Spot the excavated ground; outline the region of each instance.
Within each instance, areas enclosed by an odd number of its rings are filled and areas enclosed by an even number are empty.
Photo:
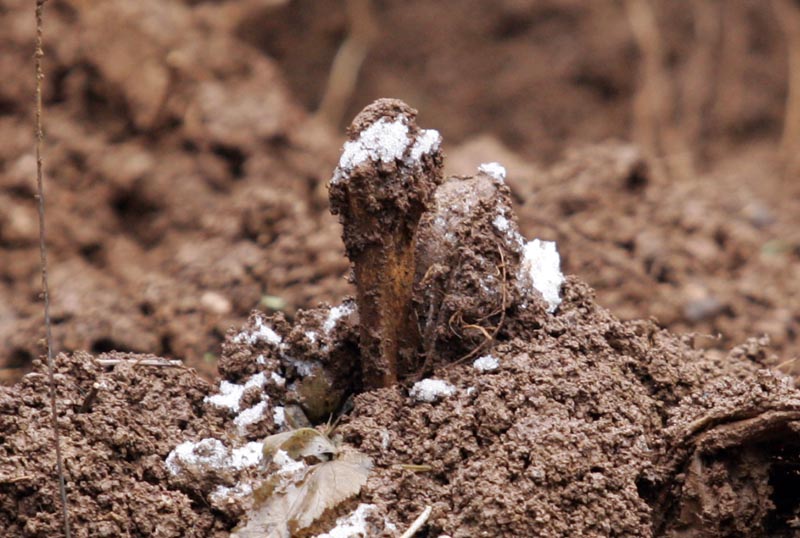
[[[790,536],[797,513],[797,399],[787,380],[758,370],[767,365],[795,375],[800,342],[800,185],[784,175],[777,153],[785,93],[785,45],[773,12],[745,1],[726,3],[725,28],[714,61],[720,95],[706,97],[696,174],[664,177],[659,160],[624,142],[632,131],[638,52],[619,3],[560,0],[532,3],[510,1],[450,8],[431,3],[388,1],[375,6],[383,34],[369,53],[346,119],[377,96],[401,96],[421,111],[421,124],[443,131],[448,174],[473,175],[480,162],[502,162],[523,236],[558,241],[564,273],[575,274],[564,290],[565,304],[556,316],[531,328],[510,319],[494,372],[478,372],[469,363],[434,372],[458,388],[453,396],[431,404],[415,402],[404,387],[360,395],[340,431],[348,442],[372,457],[376,465],[361,498],[402,529],[428,504],[435,506],[428,535],[625,535]],[[45,104],[47,192],[54,332],[58,351],[89,351],[59,358],[58,386],[76,536],[226,536],[243,507],[211,508],[203,491],[174,480],[162,466],[166,455],[183,440],[229,436],[231,418],[202,403],[214,389],[186,369],[96,363],[148,354],[183,360],[207,379],[239,381],[255,373],[258,351],[223,342],[230,328],[244,325],[252,308],[280,313],[274,322],[301,356],[321,357],[302,337],[306,329],[323,325],[327,310],[297,311],[354,294],[338,226],[329,213],[326,188],[343,137],[308,114],[319,103],[331,61],[347,30],[337,2],[83,2],[47,3]],[[31,106],[33,21],[29,1],[0,0],[0,176],[0,384],[0,451],[0,526],[10,536],[58,536],[46,379],[36,359],[42,352]],[[692,11],[657,1],[671,76],[694,79]],[[335,330],[337,358],[358,352],[353,330]],[[276,430],[272,423],[247,433],[253,440]],[[395,466],[411,463],[433,467],[418,474]],[[266,368],[288,368],[272,356]],[[607,457],[625,453],[623,466]]]

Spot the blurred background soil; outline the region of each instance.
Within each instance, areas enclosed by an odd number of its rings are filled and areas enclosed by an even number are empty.
[[[469,174],[483,161],[505,164],[524,235],[558,241],[565,272],[576,274],[596,288],[599,302],[624,319],[653,317],[670,330],[696,332],[698,346],[722,349],[766,333],[773,343],[775,366],[794,372],[800,346],[800,5],[790,0],[669,1],[665,0],[519,0],[446,2],[335,0],[137,1],[50,0],[45,21],[45,161],[54,329],[57,350],[132,351],[182,359],[211,378],[225,331],[244,322],[250,309],[281,310],[291,318],[297,309],[351,294],[338,224],[329,214],[325,185],[337,161],[345,125],[360,108],[379,97],[400,97],[420,111],[419,125],[443,132],[450,173]],[[0,345],[0,382],[14,382],[40,353],[43,331],[39,287],[33,132],[33,5],[24,0],[0,0]]]

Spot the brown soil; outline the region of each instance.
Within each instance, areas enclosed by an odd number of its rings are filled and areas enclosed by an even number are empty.
[[[203,10],[177,4],[120,2],[99,4],[61,3],[48,12],[47,83],[47,156],[49,241],[52,273],[54,333],[58,349],[100,352],[116,349],[179,357],[213,376],[222,336],[266,296],[274,296],[276,308],[292,313],[297,306],[340,296],[347,290],[340,241],[321,186],[328,177],[336,147],[322,129],[310,124],[292,99],[273,63],[222,30],[209,28]],[[0,355],[6,365],[22,366],[38,355],[41,324],[37,277],[36,226],[31,178],[35,164],[31,154],[29,100],[31,81],[17,74],[27,69],[33,25],[24,1],[0,14],[13,33],[4,33],[2,79],[15,81],[20,87],[4,85],[0,99],[3,105],[2,188],[0,195],[0,273],[3,296],[0,324]]]
[[[448,274],[440,294],[426,295],[440,307],[479,308],[503,325],[488,349],[498,364],[486,371],[438,352],[437,342],[454,327],[432,307],[420,326],[436,325],[422,341],[434,370],[419,371],[450,383],[454,393],[425,401],[399,385],[359,394],[337,434],[371,458],[374,467],[357,502],[373,504],[373,535],[398,536],[385,522],[404,529],[427,505],[433,508],[426,532],[434,536],[794,536],[793,523],[800,514],[795,467],[800,444],[800,395],[790,377],[763,369],[764,347],[754,340],[723,357],[707,353],[647,321],[622,322],[594,302],[592,289],[572,276],[563,286],[559,310],[549,315],[541,298],[520,290],[511,243],[503,244],[505,233],[489,233],[499,197],[473,198],[473,208],[460,215],[465,225],[451,227],[459,248],[436,256],[424,227],[418,238],[419,264],[433,263]],[[219,486],[256,485],[274,470],[266,463],[244,471],[187,464],[177,473],[168,471],[168,453],[183,442],[214,438],[234,447],[261,439],[286,427],[272,418],[277,408],[320,419],[339,409],[347,394],[359,390],[368,371],[360,367],[359,316],[347,313],[332,323],[330,307],[299,312],[297,324],[255,312],[242,330],[229,332],[221,364],[226,381],[250,385],[258,375],[275,380],[244,391],[238,406],[245,409],[266,401],[258,417],[242,430],[239,411],[232,414],[206,398],[214,392],[190,370],[136,364],[152,357],[120,354],[59,356],[61,416],[73,524],[81,536],[222,536],[253,508],[254,495],[214,498]],[[58,531],[59,514],[50,501],[55,494],[50,447],[46,376],[32,372],[18,385],[0,391],[0,431],[4,435],[0,517],[12,536],[48,536]],[[496,311],[497,290],[474,285],[495,273],[476,271],[477,253],[498,246],[508,264],[501,313]],[[299,537],[330,529],[334,518],[354,507],[356,500],[340,505]],[[464,183],[475,194],[488,190],[471,179],[452,178],[443,185]],[[107,371],[98,363],[104,358],[123,362]]]
[[[61,428],[74,536],[90,537],[145,536],[222,536],[230,524],[197,507],[198,501],[168,487],[164,457],[188,435],[204,437],[222,433],[221,422],[202,412],[203,398],[209,391],[208,384],[189,369],[140,366],[129,364],[108,368],[99,365],[95,359],[128,359],[127,355],[118,353],[94,355],[78,353],[70,357],[59,355],[57,362]],[[60,536],[62,532],[60,506],[54,502],[58,494],[57,482],[52,479],[55,466],[47,379],[37,360],[36,371],[13,387],[3,387],[0,393],[0,499],[0,526],[5,536]]]
[[[103,351],[118,349],[180,357],[212,377],[223,333],[255,307],[293,311],[347,293],[340,243],[328,214],[324,190],[339,144],[331,132],[308,118],[291,96],[313,109],[347,21],[332,2],[297,2],[270,8],[246,3],[181,5],[60,2],[48,11],[46,106],[48,191],[55,330],[58,349]],[[600,301],[626,319],[654,315],[664,327],[723,335],[719,348],[758,333],[769,333],[785,362],[797,356],[797,244],[797,198],[780,178],[779,162],[768,148],[752,149],[753,141],[776,141],[782,112],[784,54],[772,12],[737,2],[726,8],[727,39],[717,52],[724,57],[717,84],[731,89],[703,113],[704,132],[697,156],[715,155],[714,172],[671,181],[636,172],[629,149],[608,147],[571,154],[547,172],[524,159],[532,156],[551,161],[572,144],[630,133],[636,47],[615,3],[591,8],[568,2],[453,9],[424,4],[412,8],[389,1],[376,9],[385,34],[367,59],[352,110],[385,93],[409,99],[450,139],[450,172],[471,173],[482,159],[506,163],[517,201],[528,202],[520,211],[523,234],[557,239],[563,246],[566,270],[583,276],[598,290]],[[14,381],[40,352],[35,206],[32,199],[31,78],[17,76],[29,69],[33,23],[25,2],[10,2],[2,14],[4,32],[0,113],[4,141],[0,146],[0,358],[4,380]],[[687,16],[664,5],[661,11],[676,83],[690,83]],[[749,53],[732,62],[733,49],[749,46]],[[735,157],[727,148],[751,148]],[[624,186],[632,172],[633,190]]]
[[[800,190],[777,153],[786,96],[786,42],[773,9],[744,0],[713,4],[711,24],[703,2],[655,2],[672,102],[666,127],[683,132],[694,162],[679,168],[667,143],[653,145],[637,134],[643,56],[622,3],[561,1],[440,4],[392,1],[373,2],[381,33],[367,57],[343,123],[378,96],[402,97],[420,110],[421,125],[437,127],[445,137],[446,174],[472,175],[480,163],[499,160],[509,171],[504,203],[515,205],[522,235],[558,241],[564,273],[576,274],[596,291],[596,305],[585,285],[570,279],[561,313],[547,323],[508,316],[496,351],[501,369],[480,375],[466,363],[437,373],[459,387],[456,395],[435,404],[411,404],[402,388],[359,396],[342,432],[378,466],[363,495],[402,528],[427,504],[434,504],[430,535],[560,534],[581,527],[586,535],[675,535],[703,524],[718,525],[708,535],[749,535],[760,529],[789,537],[785,524],[797,515],[788,468],[797,455],[790,397],[776,379],[753,374],[753,362],[796,374],[800,340]],[[292,393],[274,391],[274,399],[295,404],[316,420],[328,415],[362,380],[353,367],[330,370],[358,352],[357,316],[312,344],[303,336],[310,328],[322,334],[327,310],[297,311],[354,294],[336,220],[329,214],[326,189],[343,137],[313,117],[348,21],[339,1],[94,2],[67,0],[46,5],[46,176],[55,348],[60,351],[148,353],[183,360],[208,379],[242,380],[264,366],[299,382]],[[99,367],[84,353],[59,359],[70,490],[81,535],[202,535],[230,530],[243,508],[209,509],[200,491],[170,479],[157,464],[178,442],[221,433],[230,420],[201,404],[209,388],[183,370]],[[0,383],[11,385],[33,368],[42,351],[31,107],[33,18],[29,1],[6,0],[0,9],[0,225]],[[0,523],[13,536],[53,536],[59,528],[49,443],[44,380],[39,371],[0,393]],[[476,296],[468,286],[454,303],[437,303],[449,285],[504,265],[495,247],[481,243],[457,277],[433,276],[430,299],[416,296],[417,311],[439,310],[441,320],[461,311],[466,325],[497,309],[500,296]],[[253,308],[280,313],[272,323],[296,355],[316,365],[310,383],[265,346],[266,364],[255,366],[256,352],[224,341],[229,328],[242,326]],[[426,354],[418,375],[465,355],[486,339],[480,330],[450,334],[435,323],[423,335]],[[479,511],[474,493],[513,481],[519,488]],[[95,382],[116,386],[88,410],[80,409]],[[644,322],[620,322],[648,318],[671,331],[697,333],[684,343]],[[435,465],[432,473],[414,474],[390,466],[409,462]],[[627,454],[622,468],[602,459],[611,446]],[[519,438],[541,438],[535,452],[522,453]],[[378,450],[377,431],[391,430],[389,451]],[[579,510],[603,508],[611,527]],[[713,418],[696,432],[685,428],[701,416]],[[263,423],[248,434],[253,440],[273,430]],[[648,457],[628,442],[635,437],[649,446]],[[497,314],[482,322],[486,331],[497,325]],[[746,339],[767,334],[772,345]],[[108,435],[112,423],[124,440]],[[702,511],[705,523],[689,519]]]

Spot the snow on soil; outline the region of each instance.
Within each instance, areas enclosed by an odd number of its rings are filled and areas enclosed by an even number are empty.
[[[402,160],[410,146],[409,130],[405,116],[401,115],[390,121],[387,117],[380,119],[362,131],[357,139],[344,144],[339,164],[330,182],[335,184],[347,177],[352,170],[360,164],[367,161],[387,163],[394,161]],[[420,161],[422,155],[429,153],[438,149],[441,143],[441,135],[435,130],[421,130],[418,135],[414,144],[410,149],[406,164],[411,165]]]
[[[273,410],[273,419],[275,424],[279,427],[286,425],[285,408],[284,406],[276,406]]]
[[[239,343],[245,343],[252,345],[262,341],[277,346],[282,343],[282,338],[272,328],[268,326],[262,318],[259,316],[255,318],[256,328],[253,332],[243,331],[236,335],[233,339],[234,342]]]
[[[410,152],[410,157],[413,162],[419,162],[423,155],[431,153],[438,149],[442,140],[439,132],[433,129],[427,129],[421,131]]]
[[[456,388],[445,381],[436,379],[425,379],[414,384],[409,394],[412,398],[419,402],[426,402],[431,403],[441,398],[449,396],[455,393]]]
[[[492,162],[488,163],[483,163],[478,167],[478,171],[487,175],[493,178],[499,183],[504,183],[506,176],[506,169],[500,164],[496,162]]]
[[[211,501],[215,503],[225,501],[231,501],[236,498],[240,498],[251,495],[253,491],[252,484],[245,482],[241,482],[229,487],[222,485],[216,487],[209,495]]]
[[[508,219],[502,214],[498,214],[493,221],[493,226],[499,231],[505,233],[509,231],[510,227],[510,223]]]
[[[331,309],[323,325],[323,329],[326,335],[330,334],[336,326],[340,319],[350,315],[355,311],[355,303],[348,301]]]
[[[271,372],[270,376],[271,380],[275,383],[276,386],[280,387],[284,387],[286,383],[286,379],[282,376],[279,374],[275,372]]]
[[[240,406],[240,400],[246,391],[254,387],[262,388],[266,382],[266,377],[263,372],[254,375],[243,385],[233,383],[223,380],[220,383],[219,394],[204,397],[204,402],[220,407],[227,408],[234,412],[239,412]]]
[[[335,528],[325,533],[317,535],[315,538],[365,538],[368,536],[367,521],[366,519],[369,513],[375,509],[375,505],[361,503],[353,512],[346,516],[337,519]]]
[[[473,361],[473,365],[479,372],[487,372],[496,370],[499,366],[499,362],[497,358],[491,355],[485,355]]]
[[[204,398],[204,402],[220,407],[224,407],[228,408],[234,412],[238,412],[239,408],[239,403],[244,392],[244,386],[226,381],[225,379],[220,382],[219,393]]]
[[[548,312],[553,313],[561,303],[560,288],[565,279],[560,269],[560,257],[555,242],[545,241],[535,239],[526,243],[522,249],[522,258],[520,266],[520,274],[518,280],[519,285],[525,287],[529,286],[541,293],[548,305]]]
[[[260,463],[262,456],[263,444],[258,442],[250,442],[231,451],[222,441],[214,438],[206,438],[196,442],[188,441],[180,444],[169,454],[166,460],[166,467],[174,475],[178,475],[184,466],[192,466],[210,469],[225,469],[240,470]]]
[[[234,420],[234,424],[236,425],[240,435],[245,435],[247,431],[247,427],[255,423],[263,417],[265,413],[268,404],[266,401],[262,401],[257,404],[249,408],[242,411]]]

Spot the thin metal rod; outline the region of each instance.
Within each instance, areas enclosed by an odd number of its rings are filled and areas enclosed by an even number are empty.
[[[63,467],[60,432],[58,422],[56,393],[55,370],[53,355],[48,281],[47,274],[47,260],[45,224],[45,204],[43,180],[43,159],[42,152],[44,136],[42,126],[42,81],[44,77],[42,64],[44,55],[43,46],[43,16],[45,0],[36,0],[36,37],[35,60],[36,81],[35,100],[35,122],[37,174],[37,187],[42,290],[44,305],[44,316],[46,335],[47,361],[50,389],[50,402],[59,486],[59,491],[61,500],[64,532],[66,538],[71,538],[69,520],[68,505]]]

